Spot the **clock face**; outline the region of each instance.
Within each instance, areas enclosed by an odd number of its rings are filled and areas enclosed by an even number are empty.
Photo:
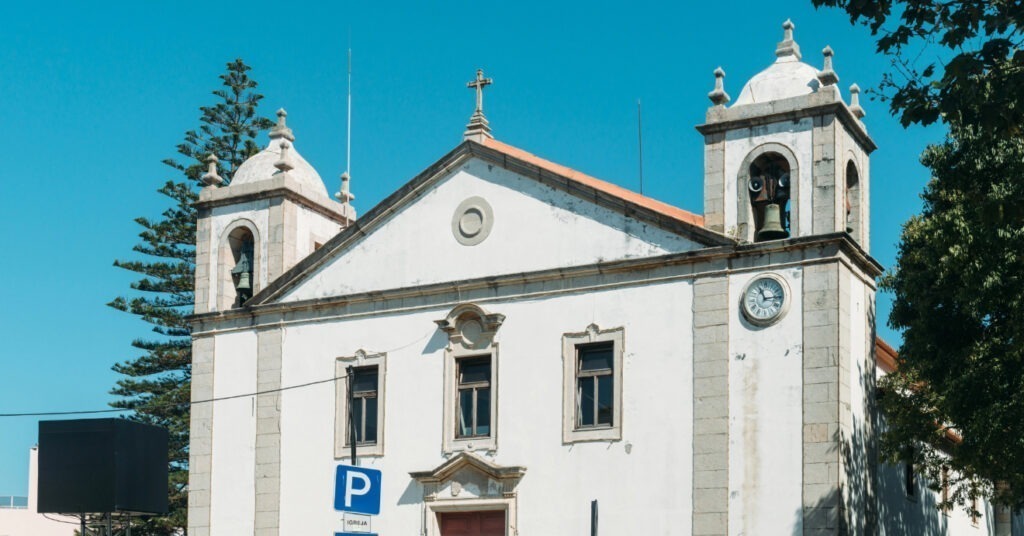
[[[788,307],[788,298],[786,288],[781,280],[771,276],[763,276],[755,279],[747,285],[743,295],[742,309],[748,320],[755,324],[766,325],[775,322]]]

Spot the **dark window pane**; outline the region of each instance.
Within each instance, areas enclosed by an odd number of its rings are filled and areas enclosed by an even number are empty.
[[[481,388],[477,390],[477,425],[476,434],[485,436],[490,434],[490,388]]]
[[[358,443],[363,441],[362,426],[364,413],[363,408],[363,403],[364,399],[354,399],[353,410],[353,420],[355,424],[356,442]],[[347,441],[351,441],[351,434],[346,439]]]
[[[355,393],[364,392],[377,392],[378,378],[377,366],[354,369],[355,378],[353,384],[353,389]]]
[[[612,344],[601,344],[584,346],[579,348],[580,370],[585,371],[607,369],[612,369],[613,365],[612,352],[613,348]]]
[[[473,423],[472,413],[473,401],[472,399],[473,393],[472,389],[459,390],[458,426],[457,435],[460,437],[465,437],[473,435],[472,429]]]
[[[366,408],[365,413],[366,420],[365,422],[366,436],[364,441],[368,443],[376,443],[377,437],[377,413],[378,399],[375,397],[365,399]]]
[[[604,425],[612,425],[613,415],[613,375],[604,375],[596,378],[597,382],[597,397],[598,405],[597,424]]]
[[[480,359],[464,359],[459,362],[460,376],[460,383],[489,382],[491,376],[490,357]]]
[[[579,426],[592,426],[595,424],[594,419],[594,395],[595,377],[585,377],[578,380]]]

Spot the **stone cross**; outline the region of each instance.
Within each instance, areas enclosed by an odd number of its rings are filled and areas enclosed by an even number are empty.
[[[494,83],[491,78],[484,78],[482,69],[478,69],[476,73],[476,78],[467,83],[467,87],[476,91],[476,108],[470,119],[469,123],[464,134],[464,140],[471,140],[480,143],[484,143],[486,139],[494,138],[490,130],[489,124],[483,113],[483,88]]]
[[[474,80],[467,83],[467,88],[474,88],[476,92],[476,106],[475,113],[483,113],[483,88],[494,83],[492,78],[484,78],[482,69],[478,69]]]

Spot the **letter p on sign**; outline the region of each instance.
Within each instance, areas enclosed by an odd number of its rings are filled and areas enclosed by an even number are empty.
[[[381,471],[374,469],[342,465],[337,466],[334,505],[334,509],[338,511],[350,512],[371,515],[378,515],[380,511]]]

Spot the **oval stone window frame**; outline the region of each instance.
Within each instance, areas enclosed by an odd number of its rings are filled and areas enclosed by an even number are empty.
[[[472,246],[479,244],[488,237],[493,225],[493,210],[487,201],[481,197],[475,196],[465,199],[454,211],[451,224],[453,236],[461,245]]]

